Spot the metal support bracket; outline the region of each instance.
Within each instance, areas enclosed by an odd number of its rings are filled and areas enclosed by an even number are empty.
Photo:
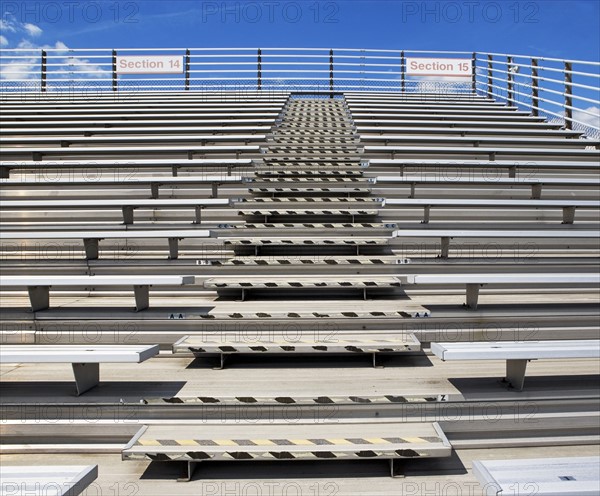
[[[83,240],[87,260],[97,260],[99,257],[99,239],[95,238],[89,238]]]
[[[575,213],[575,207],[564,207],[563,210],[563,219],[562,223],[565,224],[572,224],[574,223]]]
[[[445,236],[441,236],[441,250],[440,257],[443,258],[447,258],[449,257],[450,237]]]
[[[541,199],[542,189],[542,184],[532,184],[531,187],[531,199]]]
[[[72,366],[75,378],[77,397],[99,384],[99,363],[73,363]]]
[[[183,463],[185,463],[185,467],[180,477],[177,478],[177,482],[187,482],[191,481],[195,472],[197,468],[198,462],[187,461]]]
[[[506,361],[506,376],[505,381],[509,383],[512,388],[519,391],[523,390],[526,368],[528,360],[526,359],[510,359]]]
[[[480,284],[476,283],[470,283],[466,285],[466,306],[472,310],[476,310],[478,305],[478,300]]]
[[[200,205],[196,205],[195,208],[195,224],[201,224],[202,214],[201,216],[202,208],[204,208]]]
[[[423,220],[420,222],[423,224],[428,224],[430,220],[431,205],[426,205],[424,208],[424,213]]]
[[[152,183],[150,184],[151,190],[151,198],[154,199],[158,199],[159,197],[159,183]]]
[[[32,309],[34,312],[37,311],[45,310],[49,308],[49,286],[28,286],[28,292]]]
[[[389,460],[390,472],[390,476],[393,478],[404,478],[405,476],[401,471],[402,466],[398,467],[402,463],[398,460],[393,459],[395,458],[390,458]]]
[[[168,237],[169,251],[169,259],[173,260],[178,258],[178,254],[179,238],[171,237],[169,239]]]
[[[133,224],[134,222],[134,207],[132,206],[123,206],[122,209],[123,218],[124,224]]]
[[[134,291],[136,306],[136,311],[141,311],[145,310],[149,308],[149,285],[134,285]]]

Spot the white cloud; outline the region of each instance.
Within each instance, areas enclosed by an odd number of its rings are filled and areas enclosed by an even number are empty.
[[[0,30],[6,32],[16,32],[17,28],[14,21],[12,21],[8,16],[4,19],[0,19]]]
[[[583,111],[575,110],[573,112],[573,119],[587,125],[600,129],[600,108],[596,106],[592,106],[587,108]]]
[[[7,39],[7,38],[2,35],[0,35],[0,46],[7,46],[9,43]]]
[[[43,31],[39,26],[30,23],[27,23],[23,24],[23,29],[26,31],[29,36],[36,37],[41,35]]]

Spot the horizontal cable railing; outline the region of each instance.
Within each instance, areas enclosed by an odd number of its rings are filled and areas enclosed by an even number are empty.
[[[5,100],[15,93],[46,93],[45,99],[52,93],[84,93],[90,95],[107,92],[134,93],[140,91],[153,91],[268,92],[328,93],[341,92],[386,92],[478,95],[501,101],[562,124],[565,128],[579,130],[597,138],[600,133],[600,62],[504,54],[472,52],[371,49],[289,48],[175,48],[151,49],[96,49],[39,48],[35,49],[0,49],[0,92]],[[468,76],[414,75],[408,70],[407,61],[409,57],[447,59],[461,59],[470,63],[471,72]],[[173,56],[182,62],[172,74],[123,74],[116,65],[119,58],[141,56]]]

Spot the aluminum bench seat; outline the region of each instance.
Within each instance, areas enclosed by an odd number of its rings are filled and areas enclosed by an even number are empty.
[[[56,496],[77,496],[83,493],[98,477],[98,465],[83,466],[71,465],[22,465],[18,466],[2,464],[0,468],[0,493],[7,496],[11,495],[18,496],[35,495]]]
[[[384,116],[389,115],[416,115],[429,117],[443,115],[482,115],[492,120],[497,116],[507,116],[517,118],[532,117],[530,112],[518,110],[516,107],[497,107],[491,106],[488,108],[482,107],[473,108],[469,105],[459,106],[458,108],[451,106],[437,108],[434,106],[416,106],[405,108],[388,108],[385,106],[374,103],[363,106],[351,106],[352,114],[357,116],[370,115]]]
[[[2,200],[2,210],[17,210],[21,211],[42,210],[46,211],[59,210],[108,210],[121,209],[124,224],[134,224],[134,209],[166,209],[195,208],[195,223],[201,224],[201,209],[213,207],[229,207],[230,199],[226,198],[220,199],[216,198],[206,199],[98,199],[89,200]]]
[[[47,156],[97,156],[101,157],[107,155],[142,155],[165,154],[179,155],[185,154],[191,159],[194,154],[228,153],[235,154],[237,159],[240,153],[260,153],[260,145],[192,145],[186,146],[174,145],[176,146],[123,146],[113,147],[109,146],[51,147],[6,147],[0,148],[0,156],[5,159],[12,157],[16,159],[25,155],[30,155],[34,161],[41,161]]]
[[[543,118],[531,116],[528,112],[484,111],[465,111],[451,110],[436,112],[431,112],[403,111],[395,110],[387,111],[379,109],[373,109],[369,112],[363,111],[353,111],[353,119],[362,120],[370,119],[373,120],[412,120],[416,123],[423,120],[431,120],[434,116],[440,122],[449,121],[464,121],[477,120],[489,123],[496,121],[515,122],[544,122]]]
[[[548,129],[544,128],[524,129],[520,127],[511,128],[509,127],[479,127],[457,126],[430,126],[426,127],[416,126],[390,127],[392,126],[369,126],[357,125],[357,132],[361,135],[361,139],[367,138],[369,134],[373,133],[385,138],[387,133],[418,134],[418,133],[429,134],[454,134],[466,136],[477,135],[506,136],[530,136],[553,137],[578,138],[584,134],[576,131]]]
[[[159,345],[76,345],[72,344],[66,345],[3,345],[0,350],[0,363],[72,363],[78,396],[99,384],[99,363],[140,363],[159,354]]]
[[[501,495],[518,494],[526,494],[534,488],[536,496],[597,496],[600,485],[600,457],[574,457],[559,458],[540,458],[497,460],[473,460],[473,473],[487,494]]]
[[[172,345],[173,354],[186,354],[191,352],[197,357],[206,354],[220,354],[220,368],[222,369],[227,356],[233,354],[311,353],[309,354],[336,353],[371,354],[373,359],[373,366],[376,367],[376,355],[382,353],[421,352],[421,345],[414,335],[403,332],[390,332],[372,331],[365,335],[360,335],[354,332],[336,331],[329,333],[307,333],[297,339],[282,332],[275,332],[250,342],[242,338],[228,337],[227,333],[204,333],[200,335],[185,336]]]
[[[176,110],[181,108],[186,109],[227,109],[232,108],[236,111],[241,108],[245,109],[264,108],[281,108],[287,99],[281,98],[275,102],[265,101],[236,103],[216,102],[178,101],[174,100],[156,101],[129,102],[125,101],[108,103],[109,102],[79,102],[75,105],[66,103],[42,104],[4,104],[3,108],[9,113],[16,111],[21,112],[28,110],[33,112],[58,111],[72,110],[75,106],[77,110],[82,110],[86,109],[90,112],[94,112],[98,110],[105,111],[109,109],[124,110],[129,110],[133,113],[140,110],[156,110],[169,109]]]
[[[49,144],[66,148],[73,144],[98,145],[96,144],[161,143],[194,142],[194,144],[203,144],[207,142],[240,142],[245,143],[266,140],[266,135],[253,134],[237,135],[222,134],[214,135],[168,135],[156,135],[144,136],[140,135],[124,136],[73,136],[75,135],[23,137],[19,136],[11,137],[0,137],[0,146],[15,145],[20,146],[34,144]]]
[[[554,158],[562,157],[573,158],[582,158],[599,161],[600,159],[600,150],[557,148],[550,147],[544,148],[520,147],[497,147],[433,146],[426,147],[410,146],[370,146],[368,145],[364,147],[365,154],[390,154],[394,159],[397,154],[440,155],[487,155],[491,161],[500,156],[539,157],[544,156]]]
[[[111,178],[100,177],[91,179],[55,176],[51,174],[41,178],[35,174],[31,174],[32,178],[22,179],[0,179],[0,187],[5,188],[15,187],[24,188],[59,188],[65,192],[65,188],[87,186],[95,189],[100,186],[127,187],[143,185],[150,187],[150,196],[156,200],[159,196],[159,186],[186,186],[210,184],[212,189],[211,197],[215,199],[218,195],[218,186],[225,184],[231,184],[242,183],[242,176],[228,176],[212,175],[169,177],[150,176],[146,177],[137,176],[121,178],[117,177]]]
[[[482,273],[454,274],[420,274],[400,276],[400,280],[404,284],[444,286],[453,285],[466,285],[466,307],[473,310],[477,309],[480,287],[490,284],[515,287],[515,288],[534,285],[554,286],[589,286],[593,287],[600,286],[600,274],[588,273],[492,273],[488,274]]]
[[[135,110],[124,108],[120,106],[109,108],[105,106],[91,110],[83,108],[71,106],[63,109],[49,108],[39,109],[27,109],[13,108],[4,110],[4,118],[9,119],[33,119],[42,118],[45,116],[55,117],[68,116],[80,116],[93,118],[100,117],[104,115],[119,115],[124,114],[128,116],[137,116],[151,113],[158,115],[165,113],[169,114],[175,112],[183,114],[187,114],[192,113],[200,115],[205,113],[210,114],[234,113],[238,114],[253,113],[278,113],[281,105],[251,107],[239,106],[231,108],[223,108],[219,105],[215,105],[207,107],[194,107],[193,105],[183,104],[183,108],[178,108],[175,106],[166,106],[163,108],[158,108],[147,106],[143,106]]]
[[[523,390],[527,361],[531,360],[546,359],[600,358],[600,340],[558,340],[556,341],[525,341],[479,342],[431,343],[431,351],[444,361],[451,360],[506,360],[506,380],[514,389]]]
[[[596,230],[573,230],[575,229],[562,230],[555,229],[549,230],[535,230],[531,229],[527,230],[482,230],[430,229],[422,229],[412,230],[403,229],[394,231],[392,236],[401,240],[420,238],[439,238],[441,244],[440,255],[443,259],[449,257],[450,244],[450,240],[457,238],[512,238],[520,240],[529,239],[538,239],[542,238],[551,239],[556,239],[567,242],[576,239],[600,239],[600,231]]]
[[[256,173],[256,180],[263,180],[266,178],[281,178],[293,180],[296,177],[306,177],[311,179],[316,178],[351,178],[362,179],[362,171],[358,170],[348,170],[344,169],[340,170],[333,169],[321,169],[315,168],[313,169],[277,169],[271,170],[259,169]],[[352,164],[351,165],[356,166],[356,164]]]
[[[31,169],[35,171],[49,171],[42,176],[45,180],[48,175],[51,180],[69,179],[74,178],[74,170],[82,169],[95,180],[99,178],[102,169],[116,169],[115,173],[110,176],[123,180],[130,178],[132,173],[137,173],[141,168],[158,169],[170,169],[173,176],[177,176],[178,168],[198,168],[203,169],[209,167],[226,168],[228,175],[231,175],[231,170],[235,167],[250,167],[254,164],[252,159],[228,158],[188,159],[175,158],[167,159],[141,159],[133,158],[129,160],[120,159],[76,160],[59,160],[55,161],[21,160],[0,161],[0,176],[4,179],[9,178],[11,169],[21,171]]]
[[[365,101],[349,100],[347,104],[351,111],[356,111],[376,109],[398,109],[403,110],[408,109],[421,110],[426,113],[432,110],[456,109],[471,110],[487,110],[513,112],[519,109],[515,107],[509,107],[497,102],[484,103],[480,104],[471,102],[467,103],[461,102],[423,102],[419,103],[415,102],[394,102],[372,101]]]
[[[468,177],[470,168],[483,170],[507,169],[509,177],[515,177],[517,171],[530,172],[534,173],[539,170],[546,170],[553,171],[558,170],[596,172],[600,170],[600,162],[592,160],[535,160],[500,160],[446,159],[405,159],[401,158],[387,159],[372,158],[364,161],[366,167],[379,167],[383,166],[398,167],[402,175],[406,167],[423,168],[427,170],[436,169],[443,173],[448,168],[464,170],[464,176]]]
[[[505,187],[506,186],[527,186],[531,187],[531,199],[541,199],[542,190],[543,186],[579,187],[600,188],[600,181],[596,178],[575,179],[571,178],[540,178],[536,177],[532,178],[522,177],[507,178],[487,177],[429,177],[415,178],[404,176],[378,176],[373,178],[374,182],[379,185],[394,184],[405,184],[410,185],[411,189],[409,198],[414,198],[416,185],[441,185],[445,186],[450,185],[459,185],[462,187],[469,185],[481,185]]]
[[[417,143],[429,146],[434,147],[444,144],[456,144],[460,145],[472,143],[476,147],[480,145],[486,146],[497,145],[516,147],[520,145],[533,147],[538,146],[546,146],[550,147],[547,151],[551,151],[558,146],[565,148],[570,147],[594,147],[598,148],[600,145],[600,140],[594,139],[574,139],[538,137],[528,137],[528,138],[509,136],[504,137],[472,136],[438,136],[416,135],[396,135],[386,134],[384,135],[361,135],[361,143],[384,143],[384,145],[389,147],[388,143]],[[373,147],[370,146],[365,149],[373,151]],[[376,146],[377,150],[381,152],[381,146]]]
[[[422,223],[427,224],[430,219],[430,214],[431,208],[458,208],[483,209],[487,208],[520,209],[547,209],[558,208],[563,210],[563,224],[574,224],[575,209],[600,209],[600,201],[588,200],[561,199],[553,200],[543,200],[533,199],[525,200],[503,199],[402,199],[390,198],[385,200],[385,206],[388,208],[405,208],[424,207],[424,215]]]
[[[22,231],[10,232],[4,231],[0,232],[0,241],[45,240],[62,240],[79,239],[83,240],[86,260],[96,260],[99,256],[99,241],[106,240],[147,239],[167,239],[169,246],[169,259],[177,259],[179,252],[179,241],[183,239],[195,239],[210,238],[212,233],[208,230],[157,230],[132,230],[110,231]]]
[[[37,121],[34,123],[27,121],[10,121],[3,122],[2,131],[13,131],[17,134],[20,129],[29,129],[35,126],[36,129],[42,129],[46,132],[50,132],[54,129],[60,129],[61,126],[76,126],[76,130],[101,130],[113,131],[126,130],[133,127],[135,129],[146,129],[167,128],[185,126],[208,126],[212,127],[217,126],[227,129],[231,127],[237,127],[241,125],[258,125],[262,124],[266,125],[274,123],[276,117],[266,118],[233,118],[225,119],[216,124],[214,119],[195,119],[183,116],[179,119],[174,118],[168,119],[122,119],[108,120],[104,119],[100,121],[79,120]]]
[[[29,115],[7,116],[3,117],[3,126],[5,122],[10,125],[17,122],[25,122],[30,126],[33,124],[37,126],[42,125],[47,121],[60,125],[74,121],[83,121],[83,125],[89,125],[91,122],[100,125],[107,122],[124,122],[133,121],[137,122],[145,120],[164,120],[171,119],[179,122],[189,120],[196,124],[203,120],[214,123],[217,122],[222,126],[223,121],[229,120],[236,121],[241,118],[248,119],[268,119],[275,121],[279,115],[279,112],[268,111],[258,112],[232,113],[228,111],[220,112],[216,111],[211,113],[205,112],[174,112],[170,113],[166,112],[160,113],[153,112],[139,113],[109,113],[97,114],[93,113],[85,114],[57,114],[51,113],[44,115],[39,115],[35,114]]]
[[[52,128],[38,127],[19,128],[17,127],[2,127],[0,130],[0,136],[25,135],[47,136],[52,135],[67,135],[82,136],[105,135],[150,134],[195,133],[207,135],[213,137],[213,135],[246,133],[251,134],[269,134],[272,127],[268,126],[184,126],[179,125],[175,126],[167,126],[158,124],[155,126],[127,126],[121,127],[117,126],[109,127],[50,127]]]
[[[428,129],[431,128],[451,129],[455,127],[463,127],[468,126],[473,128],[508,129],[538,130],[542,131],[561,130],[563,125],[556,123],[550,123],[540,119],[532,121],[520,121],[490,120],[469,120],[465,119],[455,120],[443,119],[445,120],[436,120],[424,118],[417,121],[413,119],[387,119],[379,121],[374,119],[367,119],[355,118],[353,120],[356,127],[372,127],[377,130],[379,127],[400,126],[399,130],[402,131],[406,128],[410,129],[414,127],[427,126]]]
[[[217,424],[167,424],[143,426],[123,449],[122,460],[150,460],[168,462],[185,462],[188,467],[183,480],[190,480],[198,463],[211,461],[298,460],[336,460],[385,459],[390,460],[390,475],[399,475],[394,466],[394,460],[446,457],[451,456],[451,445],[437,423],[398,422],[384,423],[320,423],[298,424],[297,423],[268,424],[238,425],[221,423]]]
[[[243,302],[248,291],[257,290],[275,290],[279,291],[292,290],[361,290],[364,300],[367,299],[368,290],[379,289],[399,288],[402,284],[398,277],[383,275],[346,275],[317,277],[313,276],[271,276],[273,277],[239,275],[235,277],[229,277],[209,278],[204,280],[204,288],[214,290],[228,290],[232,289],[241,291],[241,298]]]
[[[97,275],[93,276],[69,276],[53,275],[51,276],[0,276],[0,290],[9,290],[27,288],[32,310],[34,312],[48,309],[50,305],[49,293],[50,289],[68,290],[72,288],[80,288],[89,291],[95,288],[100,288],[108,290],[133,287],[137,311],[146,310],[149,306],[149,286],[158,286],[162,287],[192,285],[196,282],[194,276],[170,276],[165,275],[145,276],[132,275],[124,276],[120,275],[108,276]]]

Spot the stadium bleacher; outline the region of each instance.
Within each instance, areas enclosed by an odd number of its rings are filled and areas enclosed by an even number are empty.
[[[249,93],[235,103],[215,92],[140,92],[130,99],[55,97],[21,104],[15,95],[5,95],[0,140],[0,255],[4,269],[0,282],[2,365],[3,456],[52,454],[52,442],[78,466],[76,455],[109,455],[140,475],[151,461],[163,479],[172,479],[174,462],[182,466],[181,480],[192,480],[196,466],[203,464],[202,479],[210,479],[213,466],[236,473],[238,464],[204,463],[212,461],[361,460],[385,460],[392,476],[443,477],[450,473],[474,481],[474,470],[492,472],[474,460],[485,448],[553,450],[555,446],[597,447],[599,276],[599,140],[484,95],[350,91]],[[76,412],[69,428],[55,430],[44,412],[57,405],[69,405]],[[73,363],[79,397],[62,388],[55,363]],[[114,430],[114,411],[135,407],[135,421]],[[487,402],[498,408],[498,428],[483,434]],[[103,412],[96,431],[87,427],[80,410],[87,407]],[[34,409],[41,434],[26,434],[30,421],[16,405]],[[98,362],[119,363],[114,369],[106,367],[99,382]],[[497,387],[503,362],[509,387]],[[536,429],[519,422],[524,414],[536,420]],[[529,369],[527,389],[523,386],[527,360],[537,360]],[[235,425],[241,403],[247,422]],[[298,408],[298,418],[288,422],[290,407]],[[448,404],[456,408],[457,417],[441,410]],[[271,418],[260,417],[269,406]]]

